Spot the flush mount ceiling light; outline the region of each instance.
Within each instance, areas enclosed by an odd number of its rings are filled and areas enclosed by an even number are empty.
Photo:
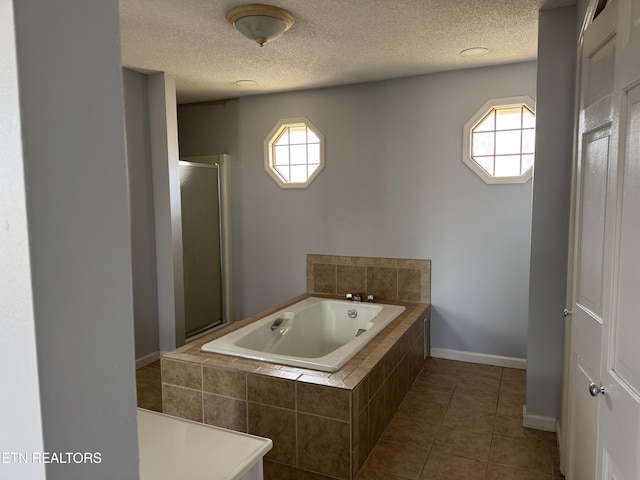
[[[460,52],[461,56],[465,57],[478,56],[483,55],[488,53],[488,48],[482,47],[475,47],[471,48],[465,49]]]
[[[294,24],[295,20],[292,14],[288,11],[278,7],[268,5],[256,4],[251,4],[237,7],[232,9],[226,14],[226,18],[229,23],[247,38],[256,42],[262,47],[267,41],[271,41],[280,36]]]

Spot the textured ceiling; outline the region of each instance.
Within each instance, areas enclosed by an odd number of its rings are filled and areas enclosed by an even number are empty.
[[[125,67],[145,72],[163,71],[176,76],[177,97],[180,104],[238,97],[245,95],[358,83],[496,64],[532,60],[536,58],[538,10],[573,5],[576,0],[275,0],[268,3],[290,10],[297,20],[292,28],[281,37],[260,48],[227,24],[224,14],[233,7],[247,3],[234,0],[120,0],[122,62]],[[478,46],[489,48],[489,54],[477,57],[461,57],[459,51]],[[235,82],[244,79],[256,80],[256,86],[237,86]]]

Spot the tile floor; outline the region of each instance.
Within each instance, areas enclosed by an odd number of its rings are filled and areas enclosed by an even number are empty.
[[[137,398],[138,407],[144,408],[150,410],[162,412],[162,398],[161,375],[160,361],[159,360],[151,364],[136,370]]]
[[[563,478],[558,469],[559,457],[554,433],[522,428],[522,407],[525,401],[525,371],[438,359],[429,359],[369,457],[357,480],[439,480],[443,479],[476,480],[554,480]],[[137,371],[139,407],[161,411],[161,394],[159,361]],[[265,461],[265,480],[302,480],[300,472],[279,464]],[[304,473],[304,480],[332,480],[327,476]]]

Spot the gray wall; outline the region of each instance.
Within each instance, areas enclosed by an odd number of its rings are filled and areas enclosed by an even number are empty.
[[[571,172],[573,145],[576,38],[576,7],[568,7],[560,9],[541,11],[539,19],[538,51],[536,155],[533,184],[533,203],[527,356],[527,413],[557,418],[561,413],[564,324],[563,310],[566,302],[567,266],[570,214]]]
[[[146,75],[127,69],[123,69],[126,136],[131,212],[134,319],[135,343],[135,357],[141,358],[159,351],[158,338],[158,309],[153,192],[151,166],[151,152],[149,128],[149,109],[147,79]]]
[[[487,185],[461,161],[462,126],[487,99],[527,94],[535,99],[536,63],[525,63],[345,87],[242,98],[222,106],[184,106],[178,109],[181,156],[231,153],[235,316],[244,317],[305,291],[305,253],[426,258],[433,259],[432,297],[433,301],[432,342],[434,347],[524,358],[526,354],[529,280],[531,201],[531,182],[519,185]],[[263,169],[263,140],[279,118],[306,116],[326,136],[326,168],[306,190],[281,190]]]
[[[124,127],[117,1],[69,0],[49,2],[22,0],[14,2],[24,164],[26,174],[30,256],[33,280],[33,299],[44,451],[52,452],[101,452],[101,464],[47,464],[47,479],[138,478],[138,461],[134,361],[131,264],[131,240]],[[21,430],[23,419],[17,410],[15,419],[2,426],[5,431]],[[23,368],[18,357],[3,363],[17,369]]]
[[[556,418],[560,417],[562,404],[562,369],[564,342],[564,318],[562,311],[566,305],[567,271],[570,217],[571,171],[573,156],[573,141],[576,43],[576,7],[567,7],[558,9],[541,11],[538,26],[538,83],[536,145],[536,161],[533,180],[533,212],[531,232],[531,272],[529,298],[529,322],[527,346],[527,413]]]
[[[0,397],[0,424],[3,432],[0,436],[0,452],[43,452],[43,437],[40,407],[41,400],[38,382],[32,283],[28,233],[28,224],[18,86],[18,74],[16,60],[15,29],[12,1],[0,0],[0,149],[2,156],[0,163],[0,261],[0,356],[0,383],[3,387],[3,393]],[[45,479],[44,463],[26,465],[15,462],[2,464],[0,468],[0,478],[7,479],[27,478],[31,480]]]

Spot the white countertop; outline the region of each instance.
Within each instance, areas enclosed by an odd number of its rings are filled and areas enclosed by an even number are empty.
[[[138,408],[138,438],[140,462],[140,480],[236,480],[242,478],[273,446],[272,440],[190,421]]]

